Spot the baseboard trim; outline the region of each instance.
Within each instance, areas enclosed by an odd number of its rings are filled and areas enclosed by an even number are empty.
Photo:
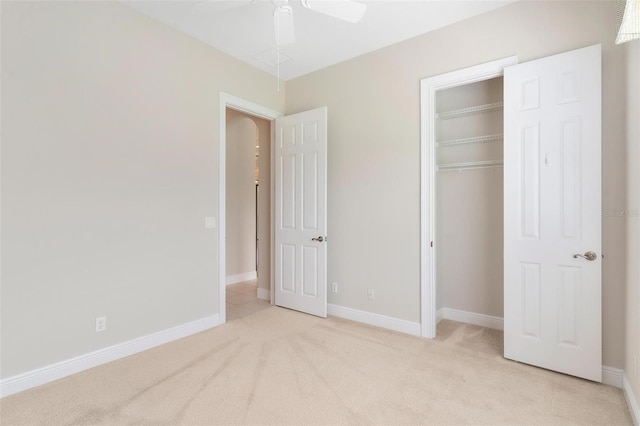
[[[225,280],[225,284],[227,285],[231,285],[243,282],[257,279],[257,273],[256,271],[253,271],[249,272],[227,276]]]
[[[257,288],[257,297],[258,299],[270,301],[271,299],[271,294],[270,290],[261,288]]]
[[[622,386],[623,392],[625,396],[626,401],[632,416],[633,421],[635,426],[640,426],[640,406],[631,386],[627,373],[623,371],[622,380]]]
[[[408,334],[416,336],[421,336],[421,324],[396,318],[368,312],[342,306],[332,304],[328,304],[328,314],[338,317],[379,327]]]
[[[436,311],[436,324],[438,324],[441,320],[442,322],[443,316],[443,309],[441,308]]]
[[[504,318],[470,312],[449,308],[442,308],[442,318],[445,319],[471,324],[498,330],[504,330]]]
[[[620,369],[602,365],[602,383],[608,385],[613,386],[617,388],[623,388],[623,377],[624,371]]]
[[[220,325],[219,314],[211,316],[187,323],[105,348],[14,376],[0,381],[0,398],[4,397],[57,380],[88,369],[138,353],[215,327]]]

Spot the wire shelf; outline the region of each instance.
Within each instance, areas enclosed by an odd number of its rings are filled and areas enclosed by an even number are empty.
[[[505,103],[502,102],[498,102],[470,107],[438,113],[436,113],[436,118],[443,119],[450,119],[478,113],[487,112],[502,109]]]
[[[492,135],[473,137],[439,142],[436,143],[436,147],[443,147],[459,145],[477,143],[484,143],[498,141],[502,141],[505,135],[502,134],[498,134]]]
[[[456,171],[476,169],[482,169],[489,168],[493,169],[497,167],[502,167],[504,162],[495,160],[489,161],[467,162],[455,163],[441,164],[436,166],[438,171]]]

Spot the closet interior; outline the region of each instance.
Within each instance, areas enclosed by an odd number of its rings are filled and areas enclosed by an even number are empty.
[[[475,314],[503,318],[503,77],[490,79],[440,90],[436,94],[435,107],[436,140],[434,149],[436,162],[435,184],[435,230],[436,304],[439,318],[453,318],[460,315]]]

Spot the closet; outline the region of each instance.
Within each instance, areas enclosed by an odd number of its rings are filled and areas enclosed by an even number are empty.
[[[421,251],[422,337],[436,337],[436,322],[443,318],[504,330],[504,354],[506,358],[596,381],[602,381],[602,234],[601,45],[595,45],[521,63],[510,57],[431,77],[421,80]]]
[[[435,94],[435,113],[433,119],[435,130],[435,141],[433,149],[435,160],[434,189],[435,193],[434,224],[436,251],[435,259],[436,307],[439,318],[447,318],[469,322],[467,317],[472,316],[476,319],[503,317],[503,77],[489,79],[439,90]]]

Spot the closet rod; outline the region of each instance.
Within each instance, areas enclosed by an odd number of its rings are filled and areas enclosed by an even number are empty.
[[[504,163],[501,161],[480,161],[476,162],[466,162],[456,163],[442,164],[437,166],[437,171],[457,171],[475,169],[480,169],[502,167]]]

